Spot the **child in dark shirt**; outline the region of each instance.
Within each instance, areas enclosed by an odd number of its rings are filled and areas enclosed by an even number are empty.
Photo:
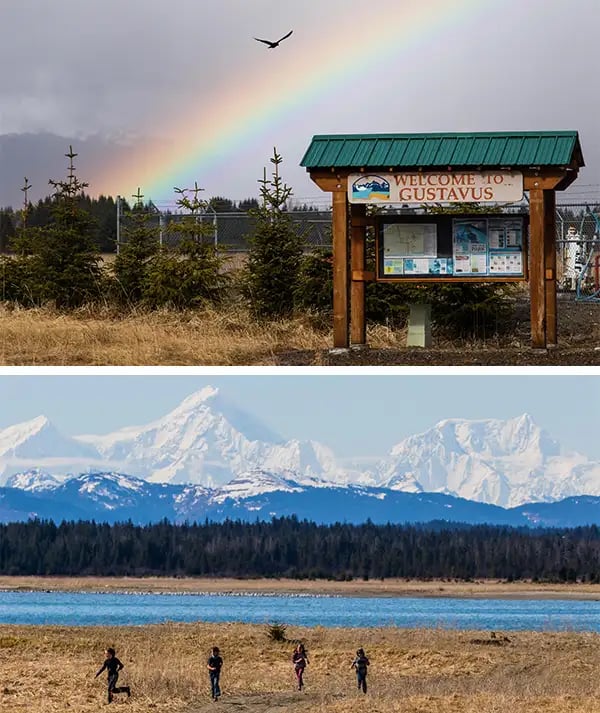
[[[114,648],[108,647],[105,652],[106,658],[102,666],[96,674],[96,678],[105,670],[107,670],[108,676],[108,701],[110,704],[113,700],[113,695],[116,693],[126,693],[128,697],[131,695],[130,686],[118,687],[116,686],[120,670],[123,669],[123,665],[120,660],[116,657]]]
[[[207,667],[209,672],[211,687],[211,697],[216,702],[221,694],[219,683],[220,672],[223,665],[223,660],[220,654],[218,647],[213,647],[211,656],[209,657]]]
[[[292,661],[298,685],[298,690],[302,690],[303,686],[303,674],[306,666],[309,662],[308,657],[303,644],[298,644],[292,655]]]
[[[362,689],[363,693],[367,694],[367,668],[370,663],[368,658],[362,648],[359,648],[356,653],[356,656],[350,667],[356,669],[358,691]]]

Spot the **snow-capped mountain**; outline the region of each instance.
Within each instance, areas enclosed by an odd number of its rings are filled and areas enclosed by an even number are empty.
[[[179,483],[195,483],[213,487],[226,484],[245,471],[260,469],[282,472],[291,471],[301,478],[335,480],[346,475],[337,467],[334,454],[325,446],[313,442],[287,441],[270,431],[256,419],[233,406],[220,395],[217,389],[207,387],[185,399],[177,408],[162,418],[141,427],[128,427],[105,436],[80,436],[78,441],[93,448],[112,466],[154,482]]]
[[[7,479],[5,483],[6,487],[18,489],[29,492],[36,493],[55,489],[62,481],[48,473],[35,469],[33,470],[14,474]]]
[[[338,458],[330,448],[314,441],[284,440],[253,416],[238,409],[211,386],[189,396],[171,412],[147,425],[123,428],[107,435],[64,436],[44,417],[0,430],[0,484],[28,492],[47,490],[86,472],[127,473],[149,483],[191,487],[182,497],[204,501],[207,491],[219,491],[224,499],[238,492],[238,500],[280,490],[286,482],[290,488],[334,489],[361,485],[408,493],[439,493],[510,508],[526,503],[551,502],[581,495],[600,496],[600,465],[577,453],[565,454],[557,441],[544,432],[527,414],[508,420],[484,420],[446,419],[425,432],[400,441],[379,461]]]
[[[47,472],[60,473],[76,473],[94,465],[99,466],[102,460],[100,454],[93,446],[61,434],[44,415],[28,421],[10,426],[0,431],[0,485],[4,484],[11,474],[25,470],[41,468]]]
[[[44,415],[29,421],[11,426],[0,431],[0,456],[24,459],[33,459],[51,457],[73,458],[84,457],[98,457],[98,453],[94,448],[75,439],[63,436]]]
[[[137,524],[157,522],[165,518],[174,522],[222,521],[227,518],[246,521],[291,515],[325,524],[337,522],[361,523],[368,519],[375,523],[415,523],[435,520],[454,523],[567,527],[600,523],[600,497],[585,496],[552,503],[530,504],[508,509],[438,493],[408,493],[395,490],[356,485],[324,487],[299,483],[275,473],[260,471],[241,475],[224,487],[212,489],[196,485],[154,483],[120,473],[85,473],[42,489],[35,487],[30,477],[18,473],[13,482],[30,482],[26,489],[0,487],[0,522],[26,520],[35,517],[57,521],[81,519],[112,523],[130,520]]]
[[[600,495],[600,463],[592,463],[580,454],[562,455],[559,444],[535,424],[528,414],[513,419],[469,421],[457,419],[444,420],[428,431],[405,439],[392,448],[389,456],[379,464],[376,481],[384,487],[411,492],[438,492],[451,494],[471,500],[509,507],[528,502],[547,502],[581,494]]]
[[[257,470],[239,476],[220,488],[218,492],[214,495],[214,502],[223,502],[227,499],[241,500],[277,491],[293,493],[303,491],[302,485],[290,478],[286,478],[278,474],[272,473],[262,470]]]

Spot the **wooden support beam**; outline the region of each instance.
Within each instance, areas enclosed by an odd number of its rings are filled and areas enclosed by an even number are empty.
[[[376,277],[376,273],[374,271],[360,270],[352,270],[351,278],[353,281],[364,282],[370,282],[375,281]]]
[[[578,168],[570,168],[567,169],[564,177],[560,182],[555,188],[555,190],[566,190],[576,179],[578,175]]]
[[[335,348],[347,348],[349,344],[348,284],[349,259],[348,250],[348,207],[346,190],[333,192],[332,218],[333,274],[333,340]]]
[[[546,326],[546,342],[548,346],[557,346],[557,301],[556,278],[557,259],[556,250],[556,202],[554,190],[544,190],[544,212],[545,216],[544,227],[544,262],[545,284]]]
[[[544,193],[542,189],[537,188],[530,191],[530,246],[529,253],[530,267],[529,271],[530,293],[531,331],[532,347],[540,349],[545,349],[547,345],[546,334],[546,300],[545,257],[545,208]]]
[[[565,171],[560,173],[533,175],[534,174],[524,175],[524,190],[530,190],[530,191],[538,189],[545,190],[554,190],[562,182],[566,180],[567,172]]]
[[[347,191],[347,174],[318,171],[310,173],[310,177],[324,192]]]
[[[375,217],[367,217],[353,214],[355,213],[352,210],[351,221],[351,227],[375,227]],[[359,208],[361,206],[358,204],[352,204]],[[363,204],[362,207],[366,207]]]
[[[365,224],[359,224],[366,215],[366,205],[351,204],[351,262],[352,276],[350,302],[351,315],[350,319],[351,331],[351,343],[357,345],[366,345],[366,296],[365,292],[366,286],[363,278],[366,265],[366,229]],[[361,279],[355,279],[354,274],[361,274]]]

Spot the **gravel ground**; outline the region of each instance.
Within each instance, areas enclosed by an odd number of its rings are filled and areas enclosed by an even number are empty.
[[[524,298],[516,306],[512,327],[505,336],[470,342],[451,342],[434,335],[432,348],[380,349],[367,349],[335,351],[294,351],[279,353],[278,365],[384,366],[389,365],[429,366],[600,366],[600,303],[576,302],[572,295],[558,295],[558,347],[546,350],[533,350],[530,345],[529,301]]]

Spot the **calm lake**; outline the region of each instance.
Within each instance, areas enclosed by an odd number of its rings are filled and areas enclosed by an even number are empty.
[[[600,631],[600,601],[468,599],[442,598],[380,598],[317,596],[204,594],[73,593],[58,592],[0,592],[0,624],[91,625],[138,625],[170,621],[179,622],[234,622],[255,623],[278,622],[291,625],[335,627],[360,627],[393,626],[412,628],[440,627],[445,628],[488,630]]]

